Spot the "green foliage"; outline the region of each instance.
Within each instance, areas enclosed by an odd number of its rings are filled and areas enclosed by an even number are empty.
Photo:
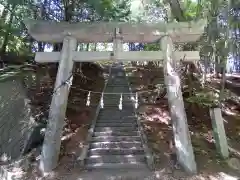
[[[66,20],[66,16],[68,15],[71,21],[75,22],[80,21],[128,21],[133,18],[130,9],[131,0],[83,0],[76,0],[78,1],[66,0],[62,1],[56,0],[32,1],[34,0],[0,0],[0,3],[5,7],[0,19],[0,50],[3,52],[15,52],[20,54],[29,53],[31,52],[31,48],[36,42],[28,37],[23,21],[26,17],[35,19],[58,20],[56,21]],[[226,28],[219,27],[216,23],[216,16],[223,11],[226,6],[228,1],[222,0],[200,0],[196,1],[188,0],[183,0],[181,4],[183,15],[186,21],[194,20],[200,18],[208,18],[209,23],[206,29],[206,35],[199,47],[209,46],[211,47],[215,46],[215,54],[220,57],[221,61],[225,61],[228,51],[225,47]],[[164,14],[167,8],[166,4],[170,1],[158,0],[153,0],[144,2],[148,11],[151,6],[152,9],[156,8],[165,10],[161,12]],[[199,44],[184,44],[177,47],[182,50],[198,50]],[[144,47],[147,50],[156,51],[160,49],[158,44],[149,44]],[[232,20],[232,27],[239,28],[239,22]],[[237,50],[239,47],[237,42],[233,42],[232,50]],[[89,17],[84,17],[83,12],[85,9],[90,13]],[[210,48],[202,48],[208,52]],[[58,9],[52,9],[54,4]],[[143,13],[142,12],[141,16],[149,16]],[[211,53],[212,57],[214,49],[212,48]],[[140,17],[146,20],[146,18]]]
[[[129,20],[129,16],[131,12],[130,9],[129,1],[127,0],[113,0],[111,1],[107,0],[103,0],[103,1],[100,7],[101,7],[101,11],[99,13],[103,18],[103,20],[108,21],[127,21]],[[105,2],[106,1],[108,2]]]
[[[3,1],[0,3],[4,6],[3,12],[0,19],[0,49],[1,53],[12,52],[19,54],[24,54],[25,52],[29,52],[29,42],[26,41],[26,36],[22,35],[27,31],[25,31],[24,26],[22,22],[22,19],[30,15],[25,12],[27,10],[27,6],[26,5],[27,1],[17,0],[6,0],[8,1]]]
[[[160,49],[160,45],[156,43],[154,44],[147,44],[144,46],[144,50],[147,51],[159,51]]]
[[[192,96],[188,98],[187,99],[188,102],[197,104],[203,106],[211,107],[219,105],[218,104],[218,96],[210,93],[209,89],[208,91],[203,91],[195,93],[194,96]]]
[[[94,0],[76,1],[66,0],[62,1],[52,0],[54,1],[47,0],[40,2],[41,1],[25,0],[27,1],[19,0],[0,0],[0,4],[4,5],[4,9],[0,19],[0,49],[1,53],[13,52],[18,54],[31,53],[32,47],[34,43],[37,43],[27,35],[27,31],[22,21],[26,18],[38,19],[53,20],[61,21],[63,20],[67,20],[75,22],[82,21],[128,21],[131,12],[130,9],[130,0],[102,0],[98,1]],[[87,17],[82,12],[85,10],[89,11]],[[57,7],[56,10],[52,8],[53,4]]]
[[[184,3],[184,16],[186,19],[186,21],[190,21],[194,20],[198,18],[197,16],[199,16],[199,5],[198,3],[191,0],[185,0]]]

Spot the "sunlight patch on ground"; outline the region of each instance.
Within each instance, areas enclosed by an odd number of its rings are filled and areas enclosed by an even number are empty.
[[[224,112],[228,115],[235,115],[233,116],[238,115],[234,112],[230,111],[230,109],[223,109]]]
[[[24,177],[25,173],[26,172],[22,172],[24,171],[20,168],[13,168],[11,172],[8,172],[7,179],[22,179]]]
[[[232,176],[227,174],[223,172],[221,172],[217,174],[217,177],[211,176],[209,176],[209,179],[212,180],[237,180],[240,178]]]
[[[240,156],[240,151],[237,150],[231,147],[229,147],[229,150],[233,153],[237,155],[239,158]]]
[[[168,110],[167,112],[164,108],[158,107],[145,106],[143,107],[142,105],[140,112],[138,113],[144,112],[144,113],[143,117],[145,121],[161,123],[168,125],[169,125],[171,120]]]
[[[0,158],[0,161],[4,162],[8,162],[7,161],[11,160],[11,157],[7,157],[9,156],[5,153],[3,153]]]
[[[236,116],[239,115],[235,112],[233,112],[233,110],[226,106],[224,107],[223,105],[222,111],[228,115]]]

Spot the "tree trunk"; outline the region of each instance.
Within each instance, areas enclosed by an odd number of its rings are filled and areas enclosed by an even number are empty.
[[[40,42],[38,42],[38,52],[44,52],[45,44],[46,43]]]
[[[179,0],[168,0],[168,1],[170,5],[172,14],[177,21],[180,22],[184,21],[186,20],[184,14],[183,10],[181,8],[181,4],[180,6]]]
[[[225,86],[226,80],[226,63],[224,63],[224,66],[222,68],[223,72],[222,73],[221,84],[220,88],[221,86],[219,97],[219,103],[221,107],[221,102],[223,101],[224,97]]]
[[[94,51],[97,51],[97,43],[95,43],[94,46]]]
[[[53,47],[53,51],[58,51],[58,52],[62,50],[63,44],[64,43],[56,43],[58,44],[54,44]]]
[[[90,49],[90,43],[87,43],[86,47],[86,51],[89,51]]]
[[[7,28],[6,29],[5,36],[4,34],[3,40],[3,44],[1,48],[1,54],[5,54],[6,52],[7,47],[8,43],[11,30],[12,23],[14,15],[14,13],[13,13],[16,6],[14,5],[12,8],[12,12],[10,12],[10,16]]]
[[[209,61],[209,56],[205,56],[203,57],[204,59],[204,69],[202,73],[202,87],[205,87],[207,78],[207,74],[209,73],[209,65],[210,59]]]
[[[221,107],[221,104],[224,97],[224,93],[226,80],[226,70],[227,58],[230,51],[231,50],[232,50],[233,45],[230,39],[229,38],[229,33],[231,32],[229,32],[231,28],[230,25],[231,27],[230,17],[229,17],[231,4],[228,4],[227,11],[227,25],[225,37],[225,43],[224,52],[225,52],[223,61],[222,66],[222,71],[223,71],[222,73],[221,86],[219,98],[219,103]]]
[[[215,69],[215,77],[219,78],[219,74],[221,74],[221,66],[219,61],[219,57],[215,54],[214,55]]]

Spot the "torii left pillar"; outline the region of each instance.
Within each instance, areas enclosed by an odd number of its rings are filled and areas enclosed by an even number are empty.
[[[61,53],[59,65],[56,79],[54,91],[51,103],[49,114],[48,124],[46,130],[42,151],[40,162],[40,170],[44,173],[50,172],[57,167],[60,152],[61,140],[62,133],[64,125],[64,121],[66,112],[68,97],[72,81],[73,59],[73,53],[76,49],[77,45],[77,40],[70,36],[65,36],[63,43],[63,47]]]

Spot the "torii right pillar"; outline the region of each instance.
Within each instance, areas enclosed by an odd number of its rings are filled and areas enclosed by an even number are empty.
[[[180,165],[189,173],[193,174],[197,172],[196,164],[192,146],[191,141],[190,134],[188,128],[187,118],[185,110],[184,105],[181,88],[181,82],[180,78],[178,74],[175,70],[175,65],[173,53],[174,47],[173,42],[170,36],[163,36],[160,43],[162,51],[164,54],[164,78],[165,84],[167,88],[167,93],[169,108],[171,116],[173,132],[177,158]]]

